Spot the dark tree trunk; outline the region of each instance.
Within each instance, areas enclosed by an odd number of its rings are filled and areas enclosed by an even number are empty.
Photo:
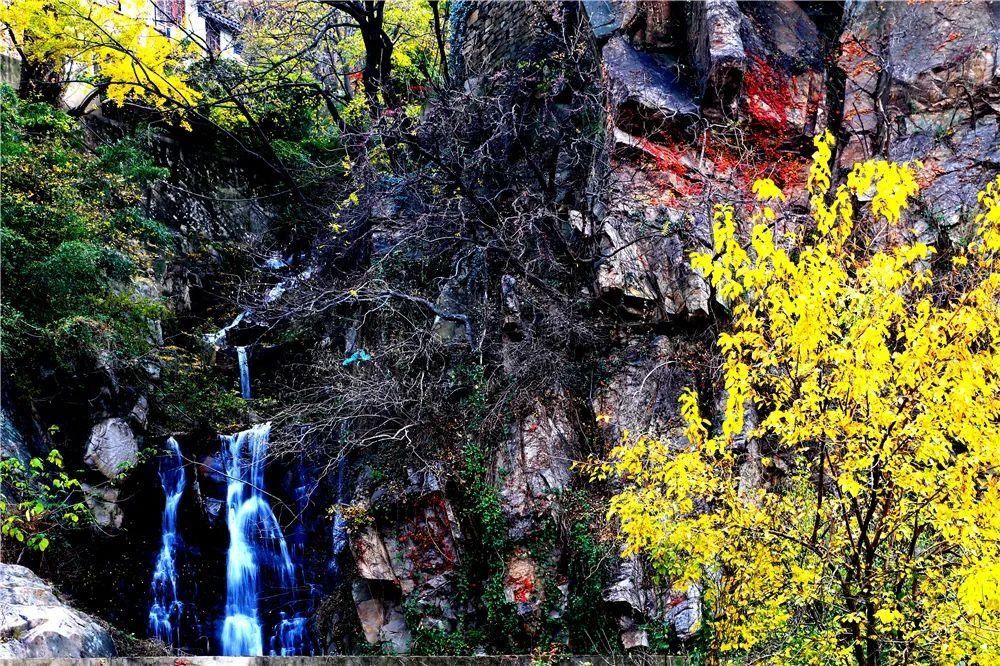
[[[22,58],[21,67],[21,74],[18,95],[25,100],[45,102],[54,106],[58,106],[61,100],[63,88],[57,70],[53,64],[49,62],[39,63],[26,58]]]
[[[390,108],[398,106],[398,101],[392,90],[391,72],[392,68],[391,58],[394,45],[389,35],[385,32],[384,17],[384,0],[340,0],[329,2],[329,5],[347,14],[358,26],[365,48],[365,64],[362,74],[362,88],[374,112],[383,105]]]
[[[439,0],[429,0],[429,4],[432,10],[434,18],[434,31],[437,44],[439,58],[442,78],[445,87],[450,87],[450,81],[445,44],[445,25],[448,19],[447,15],[442,16],[440,4]]]

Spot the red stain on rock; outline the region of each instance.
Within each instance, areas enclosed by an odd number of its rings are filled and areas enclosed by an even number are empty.
[[[763,57],[753,56],[752,65],[744,74],[744,102],[748,113],[753,120],[762,125],[780,131],[786,130],[788,123],[788,110],[792,102],[792,96],[789,88],[790,82],[785,74],[771,65]]]
[[[408,529],[399,536],[398,541],[405,549],[405,556],[413,565],[414,574],[429,577],[453,569],[458,558],[453,537],[451,520],[447,505],[442,494],[437,492],[425,496],[417,502],[413,517],[409,522]]]

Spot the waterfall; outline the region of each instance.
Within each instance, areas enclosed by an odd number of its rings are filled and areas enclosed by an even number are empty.
[[[335,582],[339,582],[341,572],[340,555],[346,548],[348,541],[347,525],[341,507],[349,501],[346,472],[346,455],[342,453],[338,459],[335,500],[337,505],[334,516],[331,532],[331,544],[332,556],[329,563],[329,570]]]
[[[240,376],[240,385],[242,397],[247,400],[251,399],[251,390],[249,364],[247,353],[247,348],[244,346],[238,346],[236,349],[238,360]]]
[[[281,619],[270,642],[270,654],[277,656],[292,656],[310,653],[306,617],[300,616],[287,617],[285,612],[281,612]]]
[[[165,498],[165,504],[162,517],[162,528],[161,547],[157,557],[152,580],[152,603],[149,613],[149,634],[169,645],[179,645],[180,617],[183,605],[178,598],[176,560],[177,526],[177,511],[186,484],[185,471],[178,442],[173,438],[169,438],[166,443],[169,452],[160,460],[159,475]]]
[[[204,339],[210,344],[217,348],[227,344],[228,332],[239,325],[248,314],[247,310],[237,315],[233,321],[215,333],[205,334]]]
[[[294,595],[295,570],[285,538],[268,501],[264,486],[264,466],[270,432],[270,423],[259,425],[231,436],[221,436],[228,482],[227,517],[230,541],[227,562],[227,591],[224,621],[222,631],[222,653],[227,656],[263,656],[264,644],[264,629],[269,612],[278,608],[261,608],[261,599],[273,600]],[[282,614],[272,622],[275,632],[268,648],[283,655],[296,655],[307,649],[304,618],[287,618]]]

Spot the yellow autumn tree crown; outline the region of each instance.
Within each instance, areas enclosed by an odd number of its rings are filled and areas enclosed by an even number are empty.
[[[1000,309],[1000,178],[985,186],[967,243],[946,253],[914,240],[874,250],[856,229],[858,221],[896,226],[912,216],[907,206],[918,190],[913,166],[875,160],[856,165],[835,189],[830,165],[834,140],[828,133],[818,138],[808,181],[812,224],[791,234],[778,234],[772,203],[786,197],[770,180],[753,185],[760,204],[744,221],[729,204],[715,209],[713,252],[692,255],[692,265],[707,278],[731,314],[731,325],[717,340],[723,375],[723,405],[709,424],[700,407],[715,400],[688,390],[679,399],[685,435],[672,443],[643,437],[618,445],[594,476],[617,478],[622,484],[608,511],[619,524],[626,554],[643,553],[680,588],[702,585],[716,654],[739,664],[749,659],[779,664],[901,663],[1000,664]],[[748,235],[737,227],[749,221]]]
[[[22,57],[50,67],[64,80],[94,83],[105,86],[105,97],[121,106],[127,98],[144,102],[161,109],[189,107],[199,99],[199,93],[188,85],[183,74],[183,62],[198,50],[192,41],[175,39],[157,31],[149,19],[150,3],[139,0],[124,0],[115,3],[95,2],[88,0],[4,0],[0,5],[0,19]]]

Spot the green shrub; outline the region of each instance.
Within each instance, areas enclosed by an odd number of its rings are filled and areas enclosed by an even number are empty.
[[[491,481],[483,447],[478,442],[468,442],[463,449],[463,461],[462,474],[468,510],[476,524],[479,539],[485,551],[492,553],[504,553],[508,540],[507,533],[508,527],[503,513],[501,500],[498,489]]]
[[[7,538],[7,554],[11,561],[19,559],[24,550],[44,552],[53,540],[62,533],[89,519],[90,513],[83,502],[81,483],[64,472],[62,457],[58,450],[52,450],[45,459],[32,457],[27,465],[17,458],[7,458],[0,461],[0,478],[3,488],[0,498],[0,534]],[[11,551],[19,553],[17,558],[11,557]]]
[[[141,214],[142,191],[152,180],[166,176],[166,170],[157,167],[134,139],[125,139],[91,150],[85,145],[83,129],[63,112],[47,104],[21,102],[9,86],[0,87],[0,169],[3,173],[3,195],[0,200],[2,258],[0,276],[6,288],[0,314],[5,374],[13,378],[22,396],[28,397],[39,389],[37,378],[57,372],[52,381],[88,370],[97,362],[125,365],[136,362],[150,347],[151,320],[164,316],[160,303],[137,294],[132,280],[150,267],[153,255],[169,242],[169,231]]]

